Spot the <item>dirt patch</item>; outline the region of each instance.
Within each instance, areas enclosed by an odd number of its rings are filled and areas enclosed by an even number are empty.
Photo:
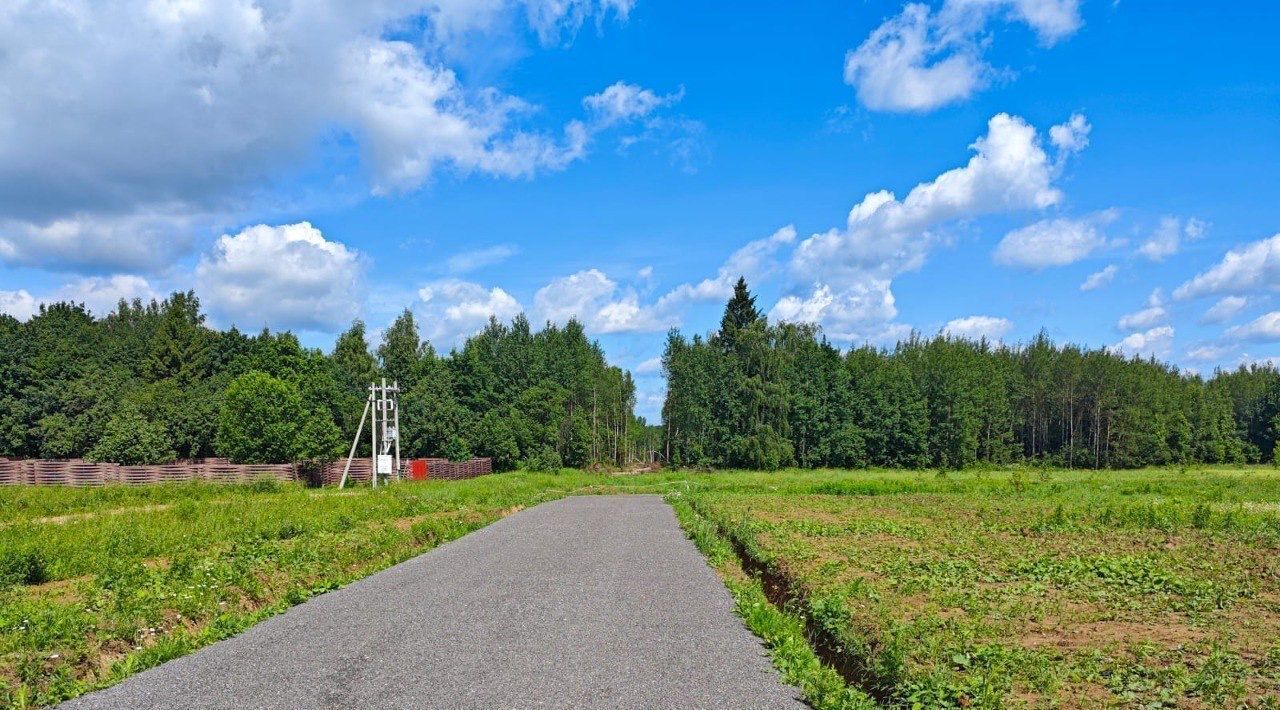
[[[133,513],[141,513],[165,510],[173,508],[175,504],[168,503],[140,506],[125,507],[112,509],[34,518],[24,521],[12,521],[0,523],[0,527],[7,527],[24,523],[35,524],[64,524],[103,517]]]
[[[1032,629],[1019,636],[1018,643],[1028,649],[1056,648],[1067,651],[1113,647],[1125,647],[1142,642],[1153,643],[1164,648],[1184,647],[1202,642],[1209,634],[1203,629],[1191,627],[1177,617],[1169,616],[1157,622],[1142,622],[1113,620],[1076,623],[1059,618],[1035,625]]]

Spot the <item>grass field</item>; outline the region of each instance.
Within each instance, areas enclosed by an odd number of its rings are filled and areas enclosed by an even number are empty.
[[[0,706],[45,705],[83,693],[235,633],[283,609],[408,558],[485,525],[513,511],[568,494],[649,486],[658,480],[566,473],[557,475],[517,474],[484,477],[463,482],[414,483],[373,490],[316,490],[265,483],[250,486],[180,485],[86,489],[51,487],[0,487]]]
[[[887,471],[608,475],[579,473],[499,475],[464,481],[339,491],[274,485],[0,489],[0,702],[17,707],[55,703],[235,633],[267,616],[464,534],[515,510],[571,493],[665,492],[686,529],[727,583],[748,626],[765,640],[779,669],[817,707],[919,706],[992,707],[1280,707],[1280,474],[1271,468],[1119,472],[1007,471],[948,474]]]
[[[687,497],[688,514],[730,543],[748,568],[762,575],[766,593],[802,619],[819,654],[878,704],[911,707],[1280,707],[1280,475],[1273,469],[1191,471],[962,473],[945,477],[914,473],[835,473],[805,477],[780,476],[753,489],[736,485],[732,491],[701,490]],[[824,704],[834,707],[865,704],[860,696],[835,694]]]

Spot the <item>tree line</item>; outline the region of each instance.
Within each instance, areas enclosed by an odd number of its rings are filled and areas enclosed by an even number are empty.
[[[1152,359],[1128,358],[1109,350],[1054,344],[1043,333],[1024,346],[915,334],[888,350],[866,346],[840,351],[813,325],[768,323],[743,280],[739,280],[718,329],[706,337],[668,333],[663,361],[668,387],[660,428],[634,415],[636,388],[630,373],[610,365],[578,321],[534,331],[523,315],[506,324],[496,321],[443,356],[421,339],[411,311],[401,313],[371,350],[363,322],[355,321],[328,353],[304,347],[292,333],[210,329],[193,292],[175,293],[161,301],[123,303],[100,319],[75,302],[46,305],[26,323],[0,314],[0,457],[86,458],[134,464],[223,455],[238,462],[322,461],[342,457],[354,436],[371,380],[400,382],[404,456],[492,457],[497,469],[613,466],[660,457],[673,465],[716,468],[855,467],[951,468],[1020,462],[1110,469],[1154,464],[1273,462],[1280,414],[1280,372],[1257,364],[1203,378]]]
[[[539,469],[623,462],[635,457],[641,447],[657,447],[643,421],[634,417],[635,387],[629,373],[610,365],[577,321],[533,332],[523,315],[508,325],[493,321],[459,349],[442,356],[423,340],[408,309],[384,333],[376,350],[369,349],[364,323],[357,321],[338,338],[331,353],[302,346],[294,333],[262,331],[256,335],[208,327],[194,292],[177,292],[162,300],[123,302],[99,319],[77,303],[53,303],[25,322],[0,314],[0,457],[87,458],[133,464],[217,456],[248,463],[333,460],[345,455],[357,428],[371,381],[383,378],[401,383],[402,453],[407,457],[438,456],[456,459],[489,455],[499,470],[523,467]],[[367,456],[369,443],[362,441],[358,453]]]
[[[811,325],[772,324],[759,312],[744,280],[739,279],[717,332],[687,339],[675,329],[668,334],[663,361],[669,387],[663,409],[664,452],[673,465],[723,468],[834,467],[876,466],[954,469],[973,465],[1030,462],[1069,467],[1114,468],[1193,463],[1273,462],[1280,410],[1280,374],[1269,365],[1253,365],[1203,378],[1153,359],[1129,358],[1107,349],[1054,344],[1043,332],[1026,345],[1008,345],[941,335],[927,339],[915,334],[890,349],[862,346],[842,353]]]

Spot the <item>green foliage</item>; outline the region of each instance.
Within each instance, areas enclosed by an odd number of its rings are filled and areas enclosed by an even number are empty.
[[[123,405],[106,425],[104,433],[87,455],[90,460],[111,462],[129,465],[170,463],[177,457],[168,434],[164,427],[143,417],[137,409],[130,405]]]
[[[217,449],[220,454],[237,463],[271,463],[292,461],[299,450],[298,441],[303,415],[301,399],[296,387],[263,372],[252,371],[238,377],[230,383],[224,395],[217,436]]]
[[[1067,467],[1116,468],[1271,460],[1280,424],[1280,377],[1273,368],[1256,366],[1202,380],[1152,360],[1128,359],[1110,351],[1055,345],[1042,333],[1023,347],[939,335],[928,340],[914,333],[890,350],[860,347],[841,355],[815,327],[766,323],[741,279],[722,317],[720,330],[706,339],[669,332],[662,362],[668,378],[663,435],[672,463],[686,466],[772,468],[794,464],[810,468],[871,465],[952,470],[1026,460]]]
[[[558,453],[552,450],[546,449],[533,453],[520,461],[519,468],[522,470],[538,472],[552,472],[560,470],[564,465]]]
[[[345,442],[341,431],[327,413],[320,411],[313,411],[303,421],[298,431],[293,452],[293,460],[323,461],[332,461],[342,456]]]
[[[17,584],[31,585],[43,583],[48,579],[45,559],[39,551],[12,549],[0,550],[0,589],[8,585]]]

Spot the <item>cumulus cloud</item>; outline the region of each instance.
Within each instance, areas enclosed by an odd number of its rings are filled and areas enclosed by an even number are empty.
[[[223,235],[199,261],[195,273],[198,290],[210,310],[218,319],[247,329],[265,326],[277,329],[293,328],[305,330],[332,331],[342,327],[358,314],[361,303],[359,288],[364,266],[360,255],[340,242],[328,240],[311,223],[301,223],[273,226],[262,224],[249,227],[234,235]]]
[[[885,324],[898,314],[889,279],[868,279],[847,284],[838,290],[827,284],[819,284],[805,296],[788,295],[780,299],[769,314],[769,318],[778,322],[817,323],[823,326],[829,336],[838,340],[878,340]]]
[[[1214,324],[1223,323],[1231,319],[1243,310],[1248,302],[1248,298],[1237,296],[1228,296],[1219,300],[1205,312],[1199,322],[1206,324]]]
[[[1167,356],[1171,349],[1175,332],[1174,327],[1167,325],[1163,325],[1144,331],[1132,333],[1110,347],[1113,350],[1131,356],[1151,357],[1162,358]]]
[[[1117,326],[1120,330],[1129,331],[1147,330],[1158,324],[1165,322],[1169,316],[1164,304],[1163,295],[1161,289],[1155,289],[1149,296],[1146,307],[1138,311],[1124,315],[1119,320]]]
[[[38,313],[40,305],[61,302],[70,302],[82,304],[94,315],[101,317],[113,311],[121,300],[131,302],[138,298],[145,302],[159,297],[147,279],[134,275],[117,274],[109,276],[83,278],[67,283],[47,294],[37,297],[23,289],[16,291],[0,291],[0,313],[6,313],[20,320],[25,320]]]
[[[998,341],[1013,328],[1013,323],[1006,318],[981,315],[974,315],[949,321],[942,327],[942,332],[948,336],[976,340],[984,338],[990,341]]]
[[[624,289],[598,269],[590,269],[552,280],[534,295],[534,312],[539,321],[547,321],[562,324],[576,318],[588,330],[595,333],[650,332],[663,330],[673,324],[659,315],[654,307],[641,305],[635,290]]]
[[[140,0],[100,3],[75,0],[57,3],[6,3],[0,11],[0,84],[8,98],[0,107],[0,259],[17,264],[102,271],[159,267],[189,249],[193,230],[242,212],[272,177],[297,166],[324,140],[332,147],[356,144],[374,189],[382,193],[414,189],[440,166],[501,176],[519,176],[562,168],[583,155],[590,135],[580,120],[548,133],[522,130],[521,121],[534,107],[487,87],[465,87],[452,70],[432,60],[431,29],[418,35],[419,45],[388,37],[415,23],[479,28],[492,18],[523,11],[532,27],[547,38],[574,29],[589,17],[626,16],[630,0],[487,0],[483,2],[396,0],[372,3],[325,1],[263,4],[254,0],[175,2]]]
[[[53,300],[82,303],[94,314],[102,318],[116,308],[120,301],[132,302],[135,298],[147,302],[160,296],[145,278],[136,275],[118,274],[104,277],[90,277],[77,280],[63,286],[55,292]]]
[[[1106,239],[1099,227],[1111,220],[1113,213],[1109,211],[1081,219],[1057,218],[1042,220],[1010,232],[999,243],[993,253],[993,260],[999,265],[1035,269],[1072,264],[1089,256],[1106,246]]]
[[[858,47],[846,55],[844,73],[845,82],[854,87],[861,103],[874,110],[897,111],[926,111],[965,99],[988,85],[997,71],[984,60],[986,28],[994,18],[1031,26],[1044,45],[1051,45],[1076,31],[1081,24],[1077,0],[948,0],[935,14],[925,4],[906,4],[900,14],[885,21]]]
[[[0,290],[0,313],[6,314],[22,321],[29,319],[38,311],[39,303],[35,297],[23,288],[15,291]]]
[[[1181,300],[1211,295],[1228,294],[1238,294],[1268,290],[1280,290],[1280,233],[1271,237],[1229,251],[1220,262],[1179,286],[1173,293],[1174,298]]]
[[[1000,113],[989,120],[986,134],[971,145],[974,153],[966,165],[945,172],[930,181],[918,184],[900,201],[894,193],[885,190],[870,193],[850,211],[845,227],[813,235],[796,246],[789,264],[794,281],[809,286],[808,295],[786,295],[773,310],[780,318],[820,322],[832,336],[864,334],[870,321],[897,315],[890,283],[895,276],[921,267],[931,249],[946,240],[942,230],[948,223],[995,213],[1048,208],[1062,201],[1062,193],[1054,184],[1059,169],[1042,148],[1036,129],[1020,118]]]
[[[483,330],[491,317],[503,321],[508,321],[522,311],[520,303],[506,291],[498,287],[487,288],[476,283],[453,279],[445,279],[426,284],[417,291],[420,301],[415,308],[424,329],[424,336],[440,349],[459,345],[468,337]]]
[[[1226,332],[1227,337],[1237,340],[1244,340],[1260,342],[1271,342],[1280,341],[1280,311],[1273,311],[1262,315],[1248,323],[1230,328]]]
[[[1162,261],[1169,256],[1178,253],[1184,240],[1188,241],[1197,239],[1204,235],[1206,227],[1205,223],[1194,218],[1184,220],[1174,217],[1164,217],[1154,232],[1138,249],[1139,254],[1152,261]]]
[[[1100,270],[1089,275],[1080,286],[1080,291],[1092,291],[1109,285],[1113,280],[1118,271],[1118,267],[1113,264],[1107,266]]]

